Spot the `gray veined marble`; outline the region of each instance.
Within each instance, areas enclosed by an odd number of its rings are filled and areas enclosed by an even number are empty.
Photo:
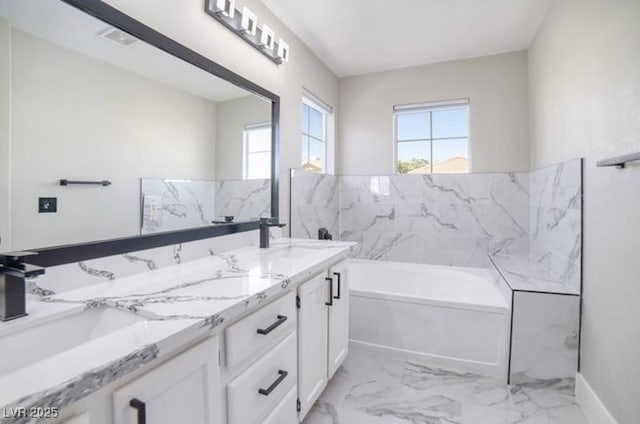
[[[28,302],[29,319],[42,322],[58,319],[69,314],[107,307],[129,312],[141,316],[142,320],[49,357],[40,362],[38,367],[25,366],[0,376],[0,407],[31,406],[66,407],[153,360],[169,354],[187,340],[197,340],[219,326],[280,295],[292,285],[302,283],[313,270],[318,271],[349,256],[354,243],[284,239],[275,241],[270,249],[259,249],[255,246],[247,246],[225,253],[211,252],[211,239],[197,243],[198,252],[207,252],[205,256],[187,264],[174,262],[173,266],[149,271],[150,263],[162,264],[163,258],[179,251],[181,255],[193,255],[185,248],[172,246],[158,251],[154,250],[99,260],[79,272],[100,282],[72,290],[60,284],[58,292],[29,281],[31,292]],[[110,263],[147,268],[146,272],[112,279],[102,272]],[[300,260],[291,261],[288,252],[293,248],[309,251]],[[255,232],[249,232],[252,238],[255,243]],[[42,369],[49,370],[43,376]],[[149,253],[157,255],[151,259]]]
[[[582,159],[576,159],[530,172],[531,201],[530,214],[531,242],[531,255],[534,260],[542,264],[567,284],[579,290],[581,278],[582,220]]]
[[[215,217],[215,182],[211,181],[146,179],[141,179],[141,198],[143,214],[141,233],[144,234],[210,225]],[[158,210],[155,212],[150,211],[154,206]]]
[[[586,424],[586,420],[568,387],[557,384],[528,384],[509,386],[491,378],[465,373],[446,371],[361,348],[352,347],[345,362],[305,419],[303,424],[529,424]]]
[[[159,353],[159,348],[155,344],[144,347],[97,370],[91,370],[66,382],[62,386],[36,393],[17,400],[14,405],[4,407],[7,408],[22,407],[28,410],[33,407],[38,407],[44,404],[51,408],[61,409],[66,406],[70,405],[133,371],[155,359]],[[2,424],[27,424],[34,423],[39,420],[29,417],[15,417],[2,420]]]
[[[295,199],[291,206],[291,236],[295,237],[317,239],[318,229],[323,227],[328,229],[330,234],[337,240],[339,236],[339,209],[338,199],[339,177],[333,175],[312,173],[297,169],[291,169],[291,200]]]
[[[516,384],[521,383],[565,381],[567,385],[573,387],[573,379],[578,368],[580,299],[578,295],[566,295],[515,291],[513,301],[513,319],[512,328],[510,381]]]
[[[261,217],[266,217],[270,216],[271,195],[271,184],[270,179],[255,179],[253,180],[224,180],[215,182],[215,215],[218,219],[223,216],[233,216],[236,222],[255,220]]]
[[[461,266],[485,266],[487,253],[519,244],[529,236],[529,208],[528,177],[526,173],[495,174],[392,175],[388,176],[340,176],[340,239],[361,242],[361,249],[357,256],[362,258]]]

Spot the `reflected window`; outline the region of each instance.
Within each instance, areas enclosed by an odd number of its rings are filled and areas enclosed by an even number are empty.
[[[301,168],[307,171],[321,173],[327,172],[327,150],[328,152],[327,127],[328,123],[331,118],[331,111],[329,106],[324,107],[319,103],[305,97],[302,104],[302,153]]]
[[[431,173],[469,173],[469,104],[468,99],[461,100],[427,103],[423,104],[394,106],[396,158],[396,173],[426,174]]]
[[[271,176],[271,123],[262,123],[260,124],[254,124],[245,126],[244,132],[243,179],[269,179]]]

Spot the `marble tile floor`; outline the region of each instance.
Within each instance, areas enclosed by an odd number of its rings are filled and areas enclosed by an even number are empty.
[[[538,383],[511,387],[493,378],[460,372],[445,371],[413,361],[409,361],[366,349],[352,346],[349,355],[320,398],[304,420],[303,424],[532,424],[587,424],[586,420],[573,395],[573,387],[562,386],[562,381],[552,387]]]

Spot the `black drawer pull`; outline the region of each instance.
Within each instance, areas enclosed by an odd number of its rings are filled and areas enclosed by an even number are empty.
[[[283,370],[279,370],[278,372],[279,376],[267,389],[259,389],[258,393],[266,396],[269,396],[274,389],[287,377],[288,373],[288,372]]]
[[[137,424],[146,424],[146,403],[136,398],[134,398],[130,400],[129,405],[133,408],[137,410]]]
[[[333,306],[333,279],[329,277],[327,277],[326,280],[329,281],[329,302],[325,302],[325,305],[328,306]]]
[[[277,315],[277,320],[267,328],[265,329],[257,329],[257,333],[262,335],[266,335],[282,324],[287,320],[287,316],[281,315]]]
[[[341,297],[341,274],[337,272],[334,272],[334,276],[338,277],[337,278],[337,295],[333,298],[339,300]]]

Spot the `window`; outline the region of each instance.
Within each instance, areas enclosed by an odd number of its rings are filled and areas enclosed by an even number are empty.
[[[323,102],[309,94],[304,94],[302,106],[302,157],[301,166],[305,171],[322,173],[331,171],[331,165],[328,161],[328,152],[331,151],[331,141],[328,136],[332,122],[332,108]]]
[[[271,178],[271,123],[262,123],[260,124],[253,124],[245,126],[244,133],[243,160],[243,179],[267,179]]]
[[[396,157],[396,169],[398,173],[412,173],[416,174],[435,173],[464,173],[469,172],[469,101],[465,100],[460,100],[410,105],[394,106]]]

